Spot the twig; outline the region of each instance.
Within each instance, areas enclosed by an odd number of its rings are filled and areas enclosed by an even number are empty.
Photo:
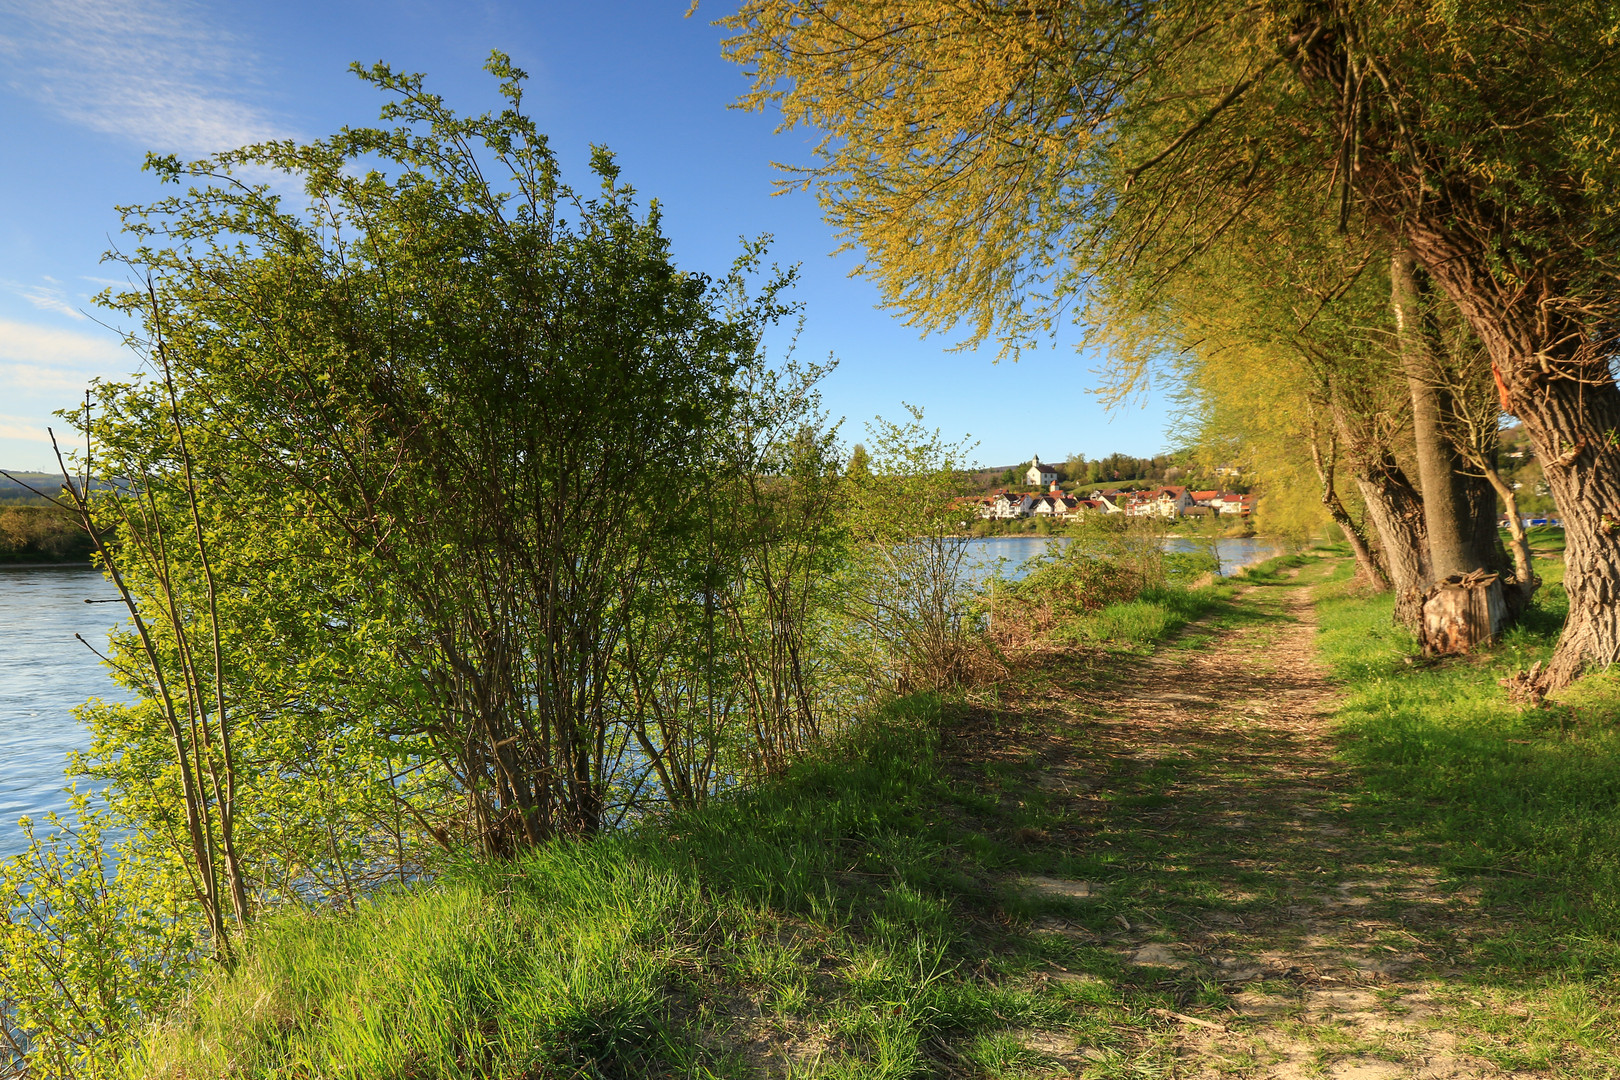
[[[1149,1008],[1149,1012],[1155,1015],[1179,1021],[1183,1023],[1224,1033],[1230,1030],[1224,1025],[1161,1008]]]
[[[1510,874],[1538,880],[1542,876],[1535,873],[1505,867],[1467,864],[1453,864],[1454,869],[1470,870]]]

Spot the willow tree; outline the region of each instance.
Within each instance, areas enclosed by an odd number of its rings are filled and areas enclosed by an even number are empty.
[[[1396,448],[1407,433],[1403,395],[1390,393],[1379,350],[1349,330],[1336,313],[1300,311],[1315,306],[1310,290],[1290,290],[1284,282],[1237,273],[1222,287],[1213,280],[1156,314],[1152,328],[1163,339],[1169,365],[1191,403],[1192,435],[1202,442],[1241,444],[1268,493],[1289,487],[1295,503],[1314,488],[1319,520],[1324,514],[1346,535],[1365,583],[1397,589],[1396,619],[1410,624],[1414,610],[1409,598],[1427,586],[1428,562],[1421,499],[1397,459]],[[1292,518],[1311,520],[1294,504]]]
[[[1496,450],[1496,397],[1478,378],[1457,378],[1453,344],[1459,319],[1431,302],[1415,305],[1424,365],[1416,379],[1408,366],[1410,339],[1401,333],[1390,297],[1394,290],[1378,232],[1359,220],[1340,234],[1311,219],[1309,206],[1296,205],[1230,228],[1218,243],[1183,263],[1168,282],[1139,284],[1159,268],[1149,259],[1109,279],[1102,291],[1111,316],[1104,340],[1130,380],[1162,353],[1207,407],[1200,419],[1240,429],[1270,447],[1272,460],[1290,460],[1293,483],[1314,471],[1324,507],[1347,535],[1369,579],[1387,577],[1397,590],[1396,620],[1417,628],[1424,596],[1435,579],[1455,572],[1459,550],[1467,568],[1507,568],[1496,534],[1495,499],[1480,470],[1447,469],[1420,490],[1407,475],[1413,461],[1421,472],[1436,461],[1489,460]],[[1346,508],[1335,466],[1348,470],[1367,516],[1360,520]],[[1431,409],[1428,429],[1419,433],[1415,419],[1420,401]],[[1377,536],[1376,566],[1360,532],[1364,524]]]
[[[1592,2],[1528,9],[1509,3],[1237,3],[1232,0],[1177,0],[1153,6],[1049,0],[1010,6],[983,0],[753,0],[732,17],[727,53],[754,77],[749,105],[779,105],[786,122],[821,128],[820,160],[794,178],[819,189],[828,217],[867,255],[863,267],[888,301],[925,330],[965,329],[970,342],[996,337],[1009,352],[1053,332],[1065,317],[1098,322],[1093,285],[1151,251],[1167,274],[1279,196],[1317,192],[1321,216],[1345,222],[1362,213],[1386,234],[1390,257],[1409,252],[1465,316],[1494,359],[1503,408],[1521,418],[1541,458],[1568,529],[1570,615],[1549,678],[1566,682],[1586,663],[1620,660],[1620,438],[1620,396],[1611,367],[1620,224],[1612,203],[1620,181],[1620,30],[1608,8]]]

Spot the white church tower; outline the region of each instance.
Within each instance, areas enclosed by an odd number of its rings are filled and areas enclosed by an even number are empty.
[[[1026,484],[1032,486],[1048,487],[1056,482],[1057,476],[1056,472],[1051,466],[1041,463],[1038,454],[1032,457],[1030,468],[1026,472]]]

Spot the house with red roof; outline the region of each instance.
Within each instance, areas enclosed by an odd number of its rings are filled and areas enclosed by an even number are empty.
[[[1178,518],[1195,504],[1186,486],[1167,486],[1161,488],[1132,493],[1125,510],[1128,516],[1145,517]]]

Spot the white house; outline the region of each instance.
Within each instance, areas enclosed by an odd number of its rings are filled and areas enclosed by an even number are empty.
[[[1222,492],[1208,504],[1219,514],[1223,516],[1250,516],[1253,510],[1254,496]]]
[[[989,517],[997,519],[1011,519],[1031,516],[1035,509],[1036,497],[1030,495],[1003,491],[998,493],[990,505]]]
[[[1130,516],[1172,518],[1183,516],[1195,503],[1187,489],[1179,486],[1171,486],[1158,489],[1134,493],[1127,506],[1126,513]]]
[[[1092,492],[1087,502],[1095,504],[1094,508],[1098,509],[1107,514],[1123,513],[1129,493],[1113,490],[1107,491],[1097,490]]]
[[[1030,466],[1025,475],[1025,484],[1032,486],[1049,486],[1057,481],[1057,473],[1050,465],[1041,463],[1038,455],[1033,455]]]

